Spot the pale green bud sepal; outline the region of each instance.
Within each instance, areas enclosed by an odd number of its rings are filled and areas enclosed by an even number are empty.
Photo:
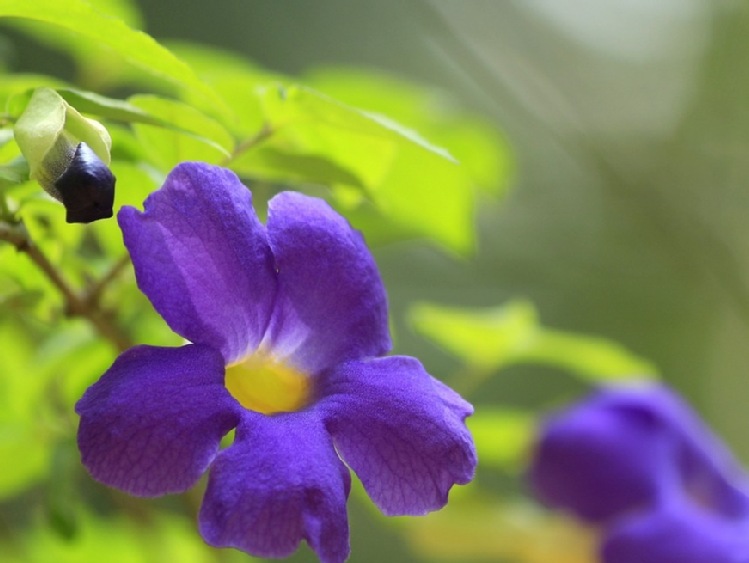
[[[35,180],[53,197],[66,206],[68,222],[88,222],[112,216],[115,179],[108,167],[110,160],[111,138],[105,127],[95,120],[84,117],[71,106],[54,90],[47,88],[35,90],[24,112],[19,118],[14,129],[15,140],[29,165],[30,177]]]

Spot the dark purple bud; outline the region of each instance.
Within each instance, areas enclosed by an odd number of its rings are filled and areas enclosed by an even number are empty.
[[[116,180],[111,171],[89,146],[82,141],[77,147],[73,159],[63,174],[55,181],[54,186],[59,193],[67,212],[66,219],[67,223],[88,223],[101,219],[112,217],[115,185]]]

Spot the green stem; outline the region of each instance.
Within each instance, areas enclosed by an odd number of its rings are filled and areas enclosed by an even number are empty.
[[[130,264],[130,258],[129,254],[124,254],[120,259],[116,261],[104,275],[89,286],[83,296],[83,300],[89,305],[93,307],[98,307],[100,299],[106,288],[120,276]]]
[[[114,324],[109,316],[99,309],[97,301],[85,298],[78,294],[30,237],[23,224],[0,222],[0,240],[5,240],[14,246],[18,251],[26,254],[29,258],[57,289],[63,297],[65,304],[65,313],[72,317],[80,317],[88,320],[100,335],[108,340],[120,353],[132,345],[128,337]]]
[[[11,220],[12,216],[4,193],[0,193],[0,219],[5,220]]]
[[[243,154],[257,145],[266,140],[275,132],[269,125],[265,124],[256,134],[246,139],[237,145],[232,153],[224,159],[221,163],[222,166],[227,166]]]

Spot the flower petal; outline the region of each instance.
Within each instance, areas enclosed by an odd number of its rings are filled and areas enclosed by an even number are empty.
[[[269,202],[267,229],[269,240],[279,273],[278,303],[271,326],[271,348],[275,354],[289,358],[297,367],[308,373],[317,373],[343,361],[384,354],[391,346],[388,328],[386,294],[373,258],[360,234],[322,200],[284,191]]]
[[[342,458],[356,472],[373,501],[388,515],[420,515],[439,508],[446,503],[449,489],[455,484],[466,484],[472,479],[477,461],[472,439],[464,423],[465,418],[472,412],[472,407],[449,388],[433,379],[416,359],[407,357],[389,357],[360,362],[348,362],[320,380],[320,407],[325,414],[326,425]]]
[[[312,411],[278,415],[270,417],[247,411],[236,433],[236,443],[219,455],[213,465],[199,518],[200,531],[206,541],[216,547],[234,547],[260,557],[285,557],[293,552],[304,538],[324,563],[342,563],[349,554],[349,543],[346,501],[350,488],[350,474],[338,457],[318,415]]]
[[[613,528],[602,545],[603,563],[746,563],[749,559],[749,522],[741,523],[724,519],[686,507],[678,507],[680,509],[658,510],[639,517],[628,519]]]
[[[168,175],[165,185],[146,199],[143,213],[131,207],[124,207],[117,216],[134,265],[138,285],[173,330],[191,342],[210,345],[223,353],[226,364],[236,361],[257,347],[266,329],[275,297],[276,286],[274,268],[264,229],[254,213],[250,192],[231,171],[202,163],[182,163]]]
[[[717,437],[680,397],[666,386],[655,384],[624,391],[609,391],[610,400],[636,402],[656,414],[661,425],[674,435],[678,443],[678,454],[673,461],[678,471],[681,491],[703,506],[729,518],[738,516],[749,518],[749,483],[745,472],[722,441]]]
[[[179,348],[165,348],[138,346],[123,353],[97,383],[90,387],[76,405],[76,411],[81,417],[78,432],[78,443],[84,465],[95,479],[134,495],[151,496],[184,491],[194,485],[216,455],[221,438],[239,422],[238,405],[223,386],[224,365],[220,354],[207,346],[187,345]]]
[[[542,428],[530,472],[530,480],[537,497],[549,506],[568,509],[587,521],[602,522],[628,511],[650,507],[656,503],[659,493],[671,488],[667,481],[676,477],[672,462],[677,446],[674,436],[660,425],[656,413],[640,405],[609,401],[609,397],[600,394],[577,406],[550,418]]]
[[[663,385],[648,385],[603,388],[580,404],[549,419],[542,430],[530,472],[531,483],[538,497],[549,505],[574,511],[579,517],[592,522],[601,522],[636,509],[645,509],[669,497],[690,497],[726,516],[749,515],[749,506],[744,477],[723,445],[676,395]]]

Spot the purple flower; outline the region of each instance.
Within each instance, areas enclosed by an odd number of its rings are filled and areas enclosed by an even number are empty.
[[[685,503],[681,506],[661,507],[634,517],[626,518],[611,528],[604,540],[602,548],[602,559],[606,563],[749,563],[749,518],[727,518],[721,514]]]
[[[210,545],[234,547],[262,557],[289,556],[304,538],[324,563],[344,561],[349,551],[346,501],[350,487],[349,467],[356,472],[373,501],[387,515],[423,514],[444,506],[451,486],[470,482],[477,462],[474,447],[464,421],[473,408],[452,390],[431,377],[414,357],[382,356],[390,349],[386,297],[374,260],[359,234],[323,201],[288,191],[270,200],[266,227],[259,222],[251,205],[251,194],[231,171],[203,164],[182,163],[169,174],[164,186],[145,201],[145,212],[123,207],[118,217],[135,269],[138,285],[172,329],[191,343],[178,348],[138,346],[122,354],[76,405],[80,420],[78,441],[83,463],[95,479],[135,495],[152,496],[186,491],[211,467],[199,519],[200,532]],[[235,428],[234,444],[219,452],[219,440]]]
[[[570,511],[582,520],[600,526],[603,531],[602,555],[604,563],[749,563],[749,496],[744,474],[722,444],[675,394],[659,384],[635,387],[602,389],[575,407],[550,417],[543,426],[529,474],[531,485],[537,497],[549,506]]]

